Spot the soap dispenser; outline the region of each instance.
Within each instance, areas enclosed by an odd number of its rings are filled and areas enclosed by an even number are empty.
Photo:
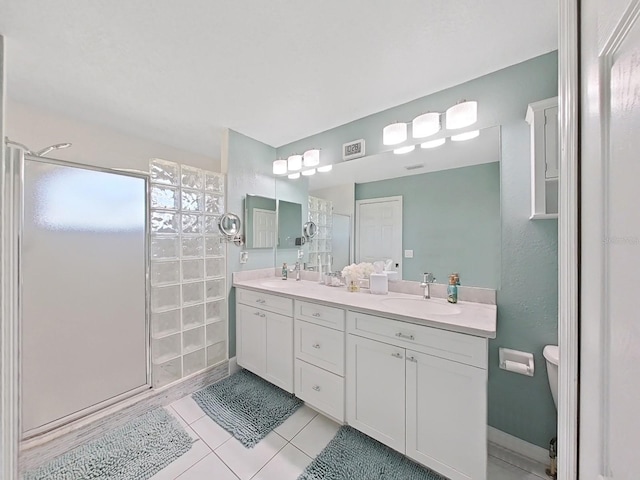
[[[453,304],[457,303],[458,297],[457,279],[455,274],[449,275],[449,284],[447,288],[447,298],[448,302]]]
[[[284,262],[282,268],[282,280],[287,280],[288,276],[288,271],[286,262]]]

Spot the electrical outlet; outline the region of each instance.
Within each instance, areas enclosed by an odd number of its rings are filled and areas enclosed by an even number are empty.
[[[413,258],[414,254],[413,250],[404,250],[404,258]]]
[[[248,261],[248,257],[249,255],[248,251],[241,251],[240,254],[240,263],[242,264],[246,264]]]

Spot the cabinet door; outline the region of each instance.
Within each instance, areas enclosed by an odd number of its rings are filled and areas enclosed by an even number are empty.
[[[347,344],[347,420],[348,424],[394,449],[404,453],[405,445],[405,349],[352,335],[348,335]]]
[[[294,376],[293,369],[294,358],[293,345],[293,318],[270,312],[265,312],[266,316],[266,336],[263,338],[266,343],[266,361],[264,378],[279,387],[293,394],[293,380]]]
[[[266,361],[266,312],[259,309],[249,307],[241,304],[237,304],[236,313],[236,326],[237,340],[236,344],[238,365],[256,374],[264,377]]]
[[[487,371],[479,368],[407,350],[407,414],[406,418],[407,434],[407,456],[446,476],[452,480],[486,480],[487,456]]]

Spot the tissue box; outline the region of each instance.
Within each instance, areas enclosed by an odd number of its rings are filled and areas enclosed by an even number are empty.
[[[382,294],[380,295],[388,294],[388,278],[386,274],[382,273],[372,273],[370,276],[370,292],[373,294]]]

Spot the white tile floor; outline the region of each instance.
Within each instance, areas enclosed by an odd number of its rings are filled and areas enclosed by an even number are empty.
[[[339,425],[305,406],[300,409],[253,448],[247,449],[227,432],[207,416],[190,397],[186,397],[170,405],[167,410],[176,417],[195,441],[191,450],[154,476],[151,480],[238,480],[295,480],[312,460],[334,436],[338,429]],[[500,459],[489,457],[488,480],[539,480],[543,477],[532,474]]]

